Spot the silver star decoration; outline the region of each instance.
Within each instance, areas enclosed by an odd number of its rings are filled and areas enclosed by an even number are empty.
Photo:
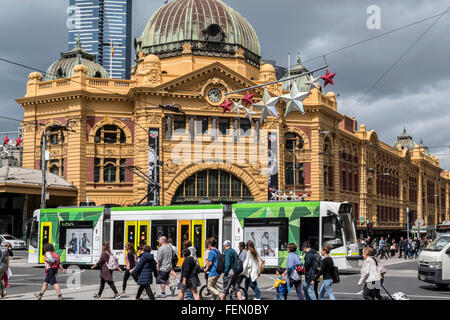
[[[278,102],[280,98],[278,97],[271,97],[267,89],[268,88],[264,88],[263,100],[255,104],[254,105],[262,111],[261,116],[261,122],[263,122],[269,115],[273,115],[278,118],[279,118],[278,113],[277,115],[276,105]]]
[[[234,108],[233,107],[232,112],[237,112],[238,115],[240,115],[240,111],[243,110],[241,111],[246,111],[247,109],[243,106],[240,104],[236,102],[233,102]]]
[[[320,89],[320,82],[319,84],[320,77],[314,78],[310,75],[310,81],[306,82],[307,85],[309,85],[309,90],[310,90],[315,87],[315,88]]]
[[[276,192],[271,192],[271,200],[278,200],[279,196],[279,195],[278,191],[274,191]]]
[[[245,118],[249,118],[247,119],[252,120],[252,116],[256,115],[256,112],[253,111],[253,106],[249,107],[251,108],[245,108],[244,106],[246,113]]]
[[[281,200],[282,200],[286,201],[288,197],[285,192],[284,192],[282,196],[281,195]]]
[[[285,116],[287,116],[290,112],[295,111],[299,111],[303,113],[301,114],[305,114],[304,108],[302,103],[306,97],[311,93],[309,92],[299,92],[297,85],[294,81],[290,92],[291,93],[281,96],[280,99],[286,102],[286,109]]]

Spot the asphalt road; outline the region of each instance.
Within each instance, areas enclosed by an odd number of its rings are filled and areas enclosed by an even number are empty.
[[[400,291],[406,293],[411,300],[443,300],[450,299],[450,289],[442,290],[433,285],[428,284],[418,280],[417,275],[417,261],[409,261],[386,266],[387,272],[385,279],[385,287],[391,294]],[[11,264],[13,276],[10,280],[11,287],[8,291],[7,299],[27,299],[31,298],[31,294],[40,290],[44,279],[44,270],[43,266],[30,266],[26,261],[26,251],[16,252],[15,257]],[[81,280],[79,288],[68,291],[64,295],[66,299],[91,299],[98,287],[99,283],[99,271],[85,268],[73,270],[76,272],[75,277]],[[362,296],[358,293],[363,289],[357,285],[359,278],[359,273],[353,274],[341,275],[341,283],[333,285],[333,290],[337,299],[342,300],[362,300]],[[275,292],[272,287],[275,274],[263,274],[258,280],[262,300],[273,300]],[[62,289],[67,289],[67,280],[71,275],[65,275],[60,272],[58,276]],[[114,271],[114,279],[120,292],[123,274]],[[137,289],[133,280],[129,280],[129,291],[130,300]],[[104,297],[112,297],[112,293],[110,289],[106,287]],[[296,296],[293,290],[288,297],[289,300],[295,300]],[[159,286],[153,285],[153,289],[158,293],[160,292]],[[249,296],[251,300],[254,296],[254,292],[250,289]],[[204,278],[202,273],[201,276],[202,283],[204,283]],[[176,297],[169,297],[170,300]],[[55,292],[51,289],[51,293]],[[382,292],[386,297],[388,296]]]

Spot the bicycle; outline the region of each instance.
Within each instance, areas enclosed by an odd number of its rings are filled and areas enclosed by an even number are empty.
[[[202,286],[199,292],[200,298],[202,300],[211,300],[212,295],[206,284],[206,285]],[[234,299],[235,297],[237,301],[238,300],[236,291],[235,293],[233,287],[229,287],[227,292],[228,292],[225,299],[235,300]],[[242,295],[242,300],[248,300],[248,294],[246,289],[241,286],[239,286],[240,291]],[[217,282],[217,286],[219,291],[222,292],[223,286],[223,282]],[[208,276],[206,273],[205,276],[206,282],[208,282]]]

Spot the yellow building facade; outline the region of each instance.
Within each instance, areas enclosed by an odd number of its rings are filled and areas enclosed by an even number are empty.
[[[419,146],[389,145],[379,140],[376,132],[339,113],[335,94],[314,87],[303,103],[305,114],[296,111],[284,116],[286,105],[281,101],[276,106],[279,117],[270,116],[261,122],[261,111],[254,107],[251,118],[243,112],[223,112],[222,106],[226,99],[240,104],[246,92],[226,95],[228,93],[276,80],[274,66],[260,63],[259,41],[252,27],[241,15],[218,0],[187,1],[177,0],[165,5],[152,16],[141,37],[136,39],[136,61],[131,80],[107,79],[104,70],[92,63],[91,57],[82,50],[81,46],[64,55],[45,77],[39,73],[30,73],[25,96],[16,100],[24,109],[24,148],[23,167],[38,170],[41,164],[43,127],[49,127],[48,149],[50,156],[48,170],[63,177],[77,188],[77,197],[70,206],[92,201],[97,205],[114,204],[124,206],[132,205],[146,198],[150,190],[147,180],[130,172],[127,167],[137,168],[156,179],[161,186],[158,193],[150,193],[147,199],[165,205],[203,202],[269,201],[275,189],[280,190],[278,199],[289,199],[289,195],[307,195],[306,200],[350,201],[353,205],[354,216],[361,228],[369,221],[379,230],[402,230],[406,221],[406,208],[430,225],[449,219],[449,172],[440,168],[438,159]],[[283,84],[274,84],[267,88],[272,97],[288,93]],[[261,101],[264,88],[249,90],[255,102]],[[51,131],[54,124],[70,127],[74,132]],[[185,114],[157,106],[177,104]],[[297,80],[300,90],[306,91],[308,76]],[[48,81],[50,73],[60,76]],[[299,61],[298,70],[304,70]]]

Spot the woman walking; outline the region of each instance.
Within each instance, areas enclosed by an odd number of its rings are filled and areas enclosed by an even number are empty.
[[[141,296],[144,290],[145,290],[150,300],[155,300],[153,292],[150,286],[153,282],[153,275],[158,276],[157,269],[157,263],[154,257],[151,253],[151,247],[147,245],[142,246],[143,253],[139,256],[139,261],[137,265],[131,273],[131,275],[135,277],[139,273],[139,278],[137,282],[139,286],[137,294],[135,300],[141,300]]]
[[[183,243],[183,250],[186,249],[190,250],[191,255],[189,255],[193,258],[197,265],[199,265],[199,263],[197,257],[197,251],[195,247],[193,245],[192,247],[192,242],[188,240],[185,240]],[[185,293],[185,296],[186,300],[194,300],[194,297],[190,289],[187,289]],[[182,279],[179,281],[182,282]]]
[[[326,245],[322,249],[322,256],[324,257],[321,261],[320,271],[316,277],[317,278],[321,276],[323,277],[323,283],[318,296],[320,300],[324,300],[325,293],[329,294],[328,295],[330,300],[335,300],[335,298],[331,286],[333,283],[334,264],[333,259],[329,255],[332,247]]]
[[[136,266],[138,260],[136,252],[133,244],[129,242],[125,246],[125,250],[127,251],[127,255],[125,256],[126,268],[123,279],[123,283],[122,288],[123,289],[122,296],[126,294],[126,290],[128,279],[132,276],[136,283],[138,281],[138,277],[135,274],[131,275],[131,273],[134,269]]]
[[[373,252],[371,248],[364,248],[363,253],[364,262],[361,271],[361,277],[357,285],[364,285],[363,292],[363,296],[365,300],[376,300],[374,299],[382,300],[380,293],[382,276],[379,270],[378,266],[378,262],[373,256]]]
[[[13,253],[12,248],[10,243],[6,242],[4,243],[4,247],[8,249],[8,256],[6,266],[6,268],[3,275],[2,274],[1,279],[3,279],[5,287],[6,288],[10,288],[10,286],[8,282],[8,274],[11,273],[9,263],[10,265],[10,258],[13,257]]]
[[[114,299],[120,299],[120,296],[115,286],[113,279],[113,272],[112,261],[117,265],[113,268],[117,268],[122,273],[122,269],[116,264],[115,259],[110,249],[110,242],[104,242],[102,246],[102,253],[99,260],[96,264],[91,267],[92,270],[99,266],[101,270],[100,275],[101,281],[99,291],[94,297],[96,299],[100,299],[106,283],[108,284],[115,294]]]
[[[178,300],[184,300],[184,297],[187,290],[190,290],[195,300],[200,300],[200,298],[197,289],[200,285],[200,281],[198,277],[198,273],[200,272],[200,268],[196,260],[191,255],[191,250],[186,248],[182,250],[182,255],[184,259],[182,266],[181,277],[181,281],[179,287],[180,293],[179,291]]]
[[[255,297],[254,300],[260,300],[260,291],[258,287],[257,280],[263,270],[264,262],[259,256],[254,246],[253,241],[249,240],[247,243],[247,253],[246,258],[244,262],[243,269],[243,273],[246,277],[245,282],[245,288],[248,292],[249,287],[253,289],[255,293]]]
[[[297,294],[298,300],[304,300],[301,283],[302,281],[301,276],[298,271],[298,268],[302,268],[303,264],[300,258],[296,253],[297,247],[295,243],[291,243],[287,246],[289,254],[287,260],[286,266],[285,277],[289,291],[293,285]]]

